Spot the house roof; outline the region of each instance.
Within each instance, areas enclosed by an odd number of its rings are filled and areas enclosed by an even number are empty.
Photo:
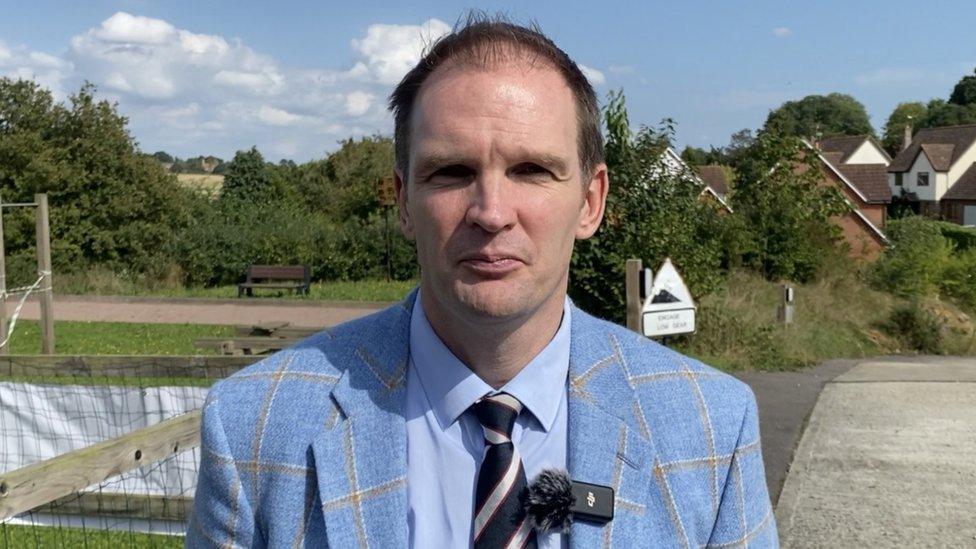
[[[870,202],[883,203],[890,203],[892,198],[891,191],[887,179],[887,166],[883,164],[840,164],[837,168]]]
[[[909,170],[920,152],[924,152],[936,171],[947,171],[952,165],[969,147],[976,139],[976,124],[921,129],[914,137],[911,144],[897,155],[887,169],[891,172],[905,172]]]
[[[927,143],[923,143],[920,148],[924,152],[932,166],[937,171],[948,171],[953,159],[953,154],[956,148],[955,144]]]
[[[887,166],[883,164],[844,164],[840,162],[843,152],[822,152],[818,154],[823,162],[838,175],[843,182],[850,187],[866,203],[890,203],[892,196],[887,180]]]
[[[976,200],[976,162],[970,166],[956,182],[947,192],[943,197],[943,200],[961,199],[966,200]]]
[[[870,142],[882,153],[884,157],[890,160],[890,157],[884,149],[869,135],[860,135],[856,136],[839,136],[822,139],[817,142],[818,149],[824,153],[840,153],[840,162],[846,162],[853,153],[866,141]]]
[[[704,165],[696,168],[699,178],[719,196],[724,198],[728,193],[729,189],[728,174],[728,168],[718,165]]]

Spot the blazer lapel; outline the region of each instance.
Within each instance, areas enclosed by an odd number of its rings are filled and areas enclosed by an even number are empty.
[[[413,292],[400,306],[387,310],[373,322],[359,324],[360,333],[348,334],[336,333],[337,338],[349,338],[336,346],[331,361],[343,360],[347,367],[331,393],[334,409],[321,434],[312,444],[319,492],[329,547],[406,547],[408,538],[406,478],[406,374],[409,346],[409,317],[415,296]]]
[[[569,473],[574,480],[613,487],[615,494],[614,519],[604,525],[578,521],[573,523],[569,539],[572,547],[583,548],[638,545],[646,545],[652,532],[647,515],[651,471],[656,456],[640,404],[629,379],[630,375],[616,335],[574,306],[572,317],[572,336],[569,382],[568,425],[569,433]]]

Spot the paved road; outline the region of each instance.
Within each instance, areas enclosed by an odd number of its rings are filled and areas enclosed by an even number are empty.
[[[826,384],[811,416],[782,491],[776,512],[783,547],[976,547],[976,358],[929,357],[912,359],[864,361]]]
[[[804,427],[825,384],[854,366],[857,361],[849,360],[832,360],[819,365],[795,371],[777,372],[736,372],[735,376],[749,385],[755,394],[758,404],[763,456],[768,487],[773,504],[777,502]]]
[[[217,299],[93,296],[72,296],[56,295],[54,307],[56,320],[105,321],[151,323],[180,323],[233,325],[242,324],[248,325],[269,322],[289,322],[292,326],[313,327],[327,327],[371,313],[389,304],[376,302],[310,301],[279,299]],[[39,317],[39,307],[36,301],[28,300],[20,317],[34,320]],[[17,304],[14,300],[8,300],[7,309],[9,315]]]

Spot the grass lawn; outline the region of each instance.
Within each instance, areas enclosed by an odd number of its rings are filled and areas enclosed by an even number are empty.
[[[903,301],[889,294],[869,288],[853,271],[840,269],[810,284],[795,284],[795,319],[793,325],[783,326],[775,320],[781,291],[780,284],[766,280],[754,273],[743,271],[732,273],[724,289],[701,299],[698,305],[696,334],[673,339],[671,346],[712,366],[726,370],[789,370],[836,358],[855,358],[909,352],[903,342],[886,334],[880,325],[887,320],[893,307]],[[944,330],[943,353],[959,355],[976,354],[976,335],[949,328]],[[934,301],[928,304],[951,317],[958,317],[961,312],[950,303]]]
[[[237,285],[228,285],[213,287],[184,287],[176,282],[157,281],[153,282],[127,280],[109,271],[95,269],[84,273],[54,275],[55,292],[59,294],[181,297],[237,298]],[[398,301],[418,284],[418,280],[398,281],[376,280],[344,281],[316,282],[311,285],[308,297],[300,296],[289,290],[255,290],[252,300],[269,297],[295,299],[369,301]]]
[[[32,547],[45,548],[70,548],[81,547],[107,549],[115,549],[120,547],[133,548],[183,548],[185,539],[180,536],[157,535],[106,530],[40,526],[18,526],[5,524],[0,526],[0,541],[4,548],[16,549]]]
[[[199,355],[216,354],[215,350],[198,349],[193,345],[194,339],[208,337],[230,337],[234,335],[234,326],[181,324],[152,324],[105,322],[55,321],[55,345],[57,353],[63,355]],[[41,348],[40,327],[37,321],[19,320],[10,342],[10,354],[39,354]]]

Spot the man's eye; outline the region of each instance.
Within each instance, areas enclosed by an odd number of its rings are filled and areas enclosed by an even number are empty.
[[[551,172],[545,168],[533,163],[525,163],[517,166],[513,169],[513,173],[517,175],[528,176],[538,176],[547,175]]]
[[[474,175],[474,170],[468,167],[461,165],[453,165],[436,169],[429,177],[430,180],[451,180],[466,179]]]

